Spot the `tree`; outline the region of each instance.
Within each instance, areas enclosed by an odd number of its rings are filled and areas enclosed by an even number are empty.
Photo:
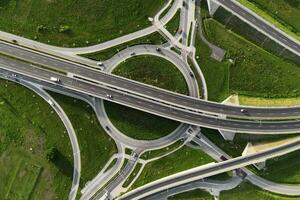
[[[58,155],[58,150],[54,147],[52,147],[48,149],[46,153],[46,157],[48,161],[53,161],[51,162],[55,161]]]

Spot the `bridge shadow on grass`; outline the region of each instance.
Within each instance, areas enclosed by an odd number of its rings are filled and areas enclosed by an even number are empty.
[[[73,174],[74,166],[67,157],[62,154],[58,151],[56,157],[57,155],[57,157],[53,163],[60,172],[65,176],[69,178],[71,179],[69,180],[73,180]],[[82,177],[80,177],[79,184],[80,188],[83,188],[88,180],[82,179]],[[79,175],[80,176],[77,169],[75,171],[75,181]]]

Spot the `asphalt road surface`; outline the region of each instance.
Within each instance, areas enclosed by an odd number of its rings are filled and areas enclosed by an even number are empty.
[[[90,80],[94,80],[108,86],[132,93],[146,98],[151,99],[168,104],[173,107],[180,107],[185,109],[189,109],[192,113],[201,112],[211,114],[245,118],[262,118],[275,119],[289,117],[300,117],[300,107],[276,108],[259,108],[249,107],[245,108],[246,112],[241,112],[242,107],[226,105],[202,100],[195,98],[175,93],[155,87],[127,79],[114,75],[108,74],[103,72],[78,65],[74,63],[67,62],[62,60],[22,49],[17,46],[13,46],[2,43],[0,43],[0,52],[21,58],[34,63],[63,70],[80,76]],[[10,65],[11,65],[18,60],[11,60]]]
[[[261,30],[265,32],[268,36],[270,36],[274,38],[281,43],[290,48],[294,51],[298,53],[299,56],[300,52],[300,44],[291,39],[280,32],[275,28],[266,23],[258,18],[254,15],[249,12],[242,7],[241,7],[236,4],[231,0],[213,0],[215,1],[219,3],[219,4],[236,13],[242,17],[243,18],[250,22]]]
[[[35,67],[31,64],[6,57],[0,56],[0,66],[2,72],[9,71],[25,75],[31,78],[30,82],[38,79],[42,82],[45,82],[55,84],[64,88],[94,96],[101,98],[134,108],[157,115],[178,121],[189,124],[207,127],[210,128],[246,133],[262,133],[266,134],[283,133],[288,133],[295,132],[300,130],[300,124],[298,120],[284,121],[272,121],[266,122],[242,120],[234,120],[223,118],[219,118],[203,115],[200,113],[190,112],[187,110],[175,107],[171,107],[165,104],[139,97],[135,95],[124,92],[124,93],[118,90],[98,84],[92,84],[92,83],[72,78],[47,70]],[[50,77],[58,77],[62,82],[58,84],[50,81]],[[110,98],[106,95],[110,95],[114,98]],[[27,79],[21,76],[18,78]]]
[[[150,185],[139,190],[133,191],[131,194],[129,193],[123,197],[119,198],[123,200],[139,199],[143,194],[152,193],[150,192],[159,189],[175,183],[179,183],[181,181],[188,180],[197,177],[205,178],[208,174],[210,176],[218,174],[231,170],[234,168],[236,169],[249,164],[250,163],[254,163],[263,158],[275,157],[275,155],[287,153],[285,152],[289,151],[293,151],[299,148],[300,141],[296,141],[273,149],[268,151],[263,152],[239,157],[218,163],[217,163],[206,168],[199,169],[194,172],[175,177],[170,178],[164,181],[158,182],[160,183]]]

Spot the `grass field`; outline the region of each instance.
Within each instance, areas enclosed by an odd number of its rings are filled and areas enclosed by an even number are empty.
[[[29,195],[31,199],[67,199],[71,186],[73,171],[73,162],[72,151],[68,135],[60,119],[45,101],[34,93],[23,87],[11,82],[0,80],[0,170],[0,199],[5,199],[6,194],[11,199],[23,199]],[[59,153],[55,161],[51,162],[47,161],[46,156],[46,150],[51,147],[55,147]],[[42,169],[39,173],[37,168]],[[17,168],[20,163],[20,169]]]
[[[174,121],[137,110],[114,103],[109,102],[105,102],[105,109],[111,122],[113,123],[115,127],[123,133],[132,138],[138,139],[149,140],[160,138],[169,134],[179,126],[179,122]]]
[[[173,17],[165,26],[168,31],[173,35],[175,35],[177,31],[180,27],[179,28],[180,24],[180,8]]]
[[[56,93],[50,93],[62,107],[66,113],[70,120],[75,130],[77,136],[81,154],[81,162],[82,166],[81,175],[81,186],[84,186],[85,183],[95,177],[102,169],[109,160],[114,153],[117,153],[117,150],[114,141],[108,136],[99,123],[96,115],[93,109],[86,103],[82,101]]]
[[[144,28],[151,25],[148,19],[151,15],[153,17],[164,4],[165,0],[121,0],[104,0],[100,1],[96,0],[80,0],[82,1],[68,0],[5,0],[0,2],[0,26],[2,31],[5,31],[43,42],[61,46],[84,46],[99,43],[130,33]]]
[[[270,193],[259,188],[247,182],[245,183],[243,183],[237,187],[231,190],[221,192],[219,200],[243,200],[246,198],[245,197],[250,199],[253,200],[299,200],[299,198],[295,197],[287,197],[274,194]]]
[[[6,195],[5,199],[9,199],[20,200],[29,199],[31,194],[32,193],[38,178],[41,171],[41,167],[27,162],[27,161],[20,160],[18,165],[16,165],[17,170],[15,176],[12,176],[12,182],[10,183],[10,187],[7,194]]]
[[[213,200],[214,198],[209,193],[205,191],[200,189],[195,189],[197,190],[194,190],[178,194],[174,196],[171,196],[167,199],[170,200]]]
[[[155,56],[149,55],[144,56],[137,56],[126,60],[125,62],[121,63],[118,67],[114,69],[113,74],[121,76],[141,82],[175,92],[183,94],[188,94],[188,90],[186,82],[183,76],[179,70],[170,62],[162,58]]]
[[[229,75],[229,88],[231,94],[239,94],[249,96],[272,98],[285,98],[296,97],[300,95],[300,68],[296,64],[289,62],[269,53],[255,45],[240,37],[232,32],[227,30],[220,24],[214,20],[205,20],[204,23],[206,32],[209,40],[214,42],[217,45],[227,50],[226,59],[232,59],[233,63],[230,68]]]
[[[89,58],[95,60],[99,61],[106,60],[110,58],[120,51],[121,51],[127,48],[128,47],[136,45],[147,44],[159,45],[165,43],[166,41],[163,36],[162,36],[157,32],[155,32],[151,34],[134,40],[128,41],[130,42],[123,43],[119,45],[94,53],[81,55],[81,56]]]
[[[182,171],[195,167],[207,164],[214,161],[213,159],[206,154],[200,150],[193,149],[186,146],[173,153],[167,156],[149,163],[145,166],[141,174],[131,188],[136,188],[143,185],[156,180],[176,173]]]
[[[268,3],[267,3],[263,0],[238,0],[239,2],[247,7],[251,10],[258,14],[260,16],[288,34],[297,39],[300,40],[300,1],[298,0],[276,0],[268,1]]]
[[[300,150],[275,158],[271,159],[266,162],[266,169],[262,171],[255,171],[258,175],[269,180],[273,181],[277,183],[290,184],[294,184],[299,185],[300,183],[300,162],[299,158],[300,154]]]
[[[187,94],[187,86],[183,76],[177,68],[170,62],[155,56],[137,56],[129,59],[119,65],[113,72],[115,74],[138,81],[180,93]],[[106,111],[113,124],[122,132],[132,138],[150,140],[159,138],[167,135],[177,128],[176,127],[180,124],[174,121],[143,112],[116,104],[107,102],[105,102]]]

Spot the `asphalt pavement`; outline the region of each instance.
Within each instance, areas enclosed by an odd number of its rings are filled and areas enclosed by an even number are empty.
[[[273,38],[278,42],[282,44],[286,47],[291,50],[298,55],[300,55],[300,42],[295,40],[288,36],[277,28],[263,20],[255,14],[251,12],[248,12],[251,10],[246,9],[238,4],[231,0],[213,0],[229,10],[239,15],[241,19],[245,20],[255,26],[257,29],[262,31],[266,33],[266,35]]]
[[[67,62],[44,55],[43,55],[13,46],[2,43],[0,43],[0,51],[7,54],[18,57],[37,64],[66,71],[79,77],[83,77],[86,79],[126,92],[134,94],[141,97],[150,99],[167,104],[171,107],[179,107],[194,113],[202,113],[211,114],[215,119],[216,117],[212,115],[225,115],[228,117],[242,118],[273,119],[283,118],[300,117],[300,107],[269,108],[245,107],[226,105],[214,102],[206,101],[172,92],[162,89],[131,80],[114,75],[109,74],[73,63]],[[12,60],[7,64],[12,65],[17,65],[18,60]],[[167,54],[167,50],[162,50],[161,54]],[[176,54],[172,52],[168,52],[169,54],[173,53],[175,58]],[[242,107],[246,111],[241,112]],[[2,56],[0,59],[4,59]]]

